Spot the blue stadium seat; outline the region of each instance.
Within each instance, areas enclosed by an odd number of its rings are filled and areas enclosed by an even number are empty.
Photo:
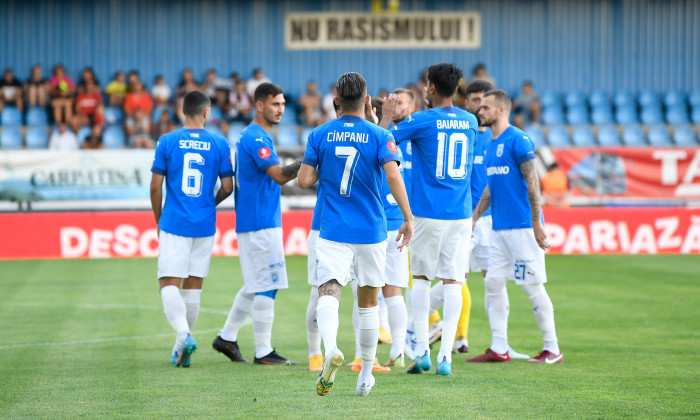
[[[645,146],[647,145],[644,134],[640,126],[629,126],[624,129],[622,140],[626,146]]]
[[[125,134],[122,128],[117,126],[107,127],[104,131],[102,136],[104,148],[111,149],[124,148],[126,144]]]
[[[646,125],[650,125],[663,124],[664,120],[662,112],[660,107],[654,106],[647,106],[642,109],[641,114],[641,119],[642,123]]]
[[[543,131],[540,127],[536,126],[531,126],[525,130],[527,135],[533,142],[536,148],[546,146],[545,136]]]
[[[687,125],[683,126],[679,126],[674,129],[673,138],[674,141],[677,146],[688,147],[694,147],[698,145],[697,139],[695,133],[691,127]]]
[[[558,107],[551,107],[544,110],[542,114],[542,120],[545,125],[560,125],[565,123],[563,111]]]
[[[670,134],[665,126],[661,125],[650,128],[648,135],[649,144],[653,146],[661,147],[672,146],[671,138]]]
[[[664,93],[664,103],[666,107],[686,106],[686,100],[685,93],[681,91],[677,90],[672,90]]]
[[[25,139],[26,143],[26,147],[32,149],[44,149],[48,147],[48,142],[49,140],[46,128],[44,127],[30,127],[27,131]]]
[[[636,105],[634,94],[628,91],[617,91],[614,95],[614,103],[616,107],[629,107],[627,106],[635,107]]]
[[[547,91],[543,92],[540,98],[542,107],[547,108],[556,107],[560,108],[562,105],[561,96],[558,92]]]
[[[700,107],[700,90],[693,90],[695,91],[691,91],[688,97],[688,101],[691,107],[695,108]]]
[[[300,140],[302,145],[302,146],[306,146],[307,142],[308,142],[308,138],[310,134],[313,130],[313,128],[308,127],[303,129]]]
[[[584,93],[579,91],[571,91],[566,94],[565,99],[565,103],[568,108],[575,107],[586,107],[586,98]]]
[[[567,112],[567,122],[572,125],[583,125],[589,123],[588,112],[587,107],[579,105],[574,107],[570,107]]]
[[[210,116],[209,121],[214,124],[219,124],[223,118],[223,113],[221,109],[213,105],[210,109]]]
[[[79,147],[82,147],[84,141],[90,137],[92,133],[91,127],[87,126],[84,126],[79,128],[77,133],[76,135]]]
[[[280,122],[280,126],[293,126],[299,124],[297,112],[294,106],[285,107],[285,111]]]
[[[614,119],[612,111],[609,105],[599,105],[594,107],[591,114],[591,117],[593,124],[600,125],[614,124]]]
[[[588,126],[581,126],[575,128],[572,136],[573,144],[578,147],[591,147],[596,146],[595,138],[592,129]]]
[[[124,118],[124,114],[121,108],[115,107],[107,107],[104,114],[106,126],[119,126],[123,124]]]
[[[676,125],[681,125],[689,123],[689,118],[686,106],[684,105],[675,105],[667,108],[666,115],[666,119],[669,124]]]
[[[204,128],[214,134],[221,136],[224,136],[224,134],[221,128],[217,125],[209,123]]]
[[[696,107],[694,107],[691,112],[691,119],[692,123],[696,125],[700,125],[700,106]]]
[[[27,126],[44,127],[49,125],[49,121],[48,114],[45,108],[37,107],[32,107],[27,110],[26,121]]]
[[[604,126],[599,129],[598,136],[598,141],[601,146],[613,147],[621,145],[621,141],[618,130],[615,126]]]
[[[646,90],[640,92],[639,97],[639,103],[641,107],[660,107],[661,105],[659,94],[654,91]]]
[[[296,147],[300,145],[299,140],[299,134],[296,126],[279,126],[277,134],[275,137],[275,142],[278,146],[283,147]]]
[[[616,120],[618,124],[625,125],[635,124],[639,123],[639,119],[636,108],[633,106],[621,106],[617,108],[616,116]]]
[[[553,127],[549,129],[548,138],[548,142],[550,146],[555,147],[567,147],[571,146],[568,132],[565,127]]]
[[[597,90],[592,92],[589,97],[589,102],[591,106],[595,108],[600,107],[610,107],[610,98],[608,93],[604,91]]]
[[[8,127],[14,127],[23,125],[22,122],[22,115],[20,111],[16,107],[12,106],[5,106],[0,115],[0,125]]]
[[[0,133],[0,148],[5,149],[18,149],[22,148],[23,144],[22,139],[22,133],[18,127],[3,127]]]

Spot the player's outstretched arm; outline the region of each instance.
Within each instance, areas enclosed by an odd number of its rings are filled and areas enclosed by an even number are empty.
[[[162,211],[162,185],[164,180],[164,176],[156,173],[152,173],[152,178],[150,186],[150,195],[152,208],[155,217],[156,225],[158,225],[159,221]]]
[[[541,206],[540,183],[534,164],[534,160],[532,159],[520,164],[519,167],[521,173],[527,184],[528,196],[531,210],[533,230],[538,244],[543,250],[547,250],[550,246],[548,241],[547,236],[541,221]]]
[[[479,218],[487,211],[490,206],[490,188],[486,185],[478,203],[472,215],[473,226]]]
[[[305,189],[317,182],[319,178],[318,172],[316,168],[304,163],[302,163],[298,172],[298,183],[301,188]]]
[[[385,99],[382,105],[382,118],[378,125],[385,129],[389,128],[393,120],[398,114],[399,100],[399,96],[392,93]]]
[[[404,218],[404,222],[401,226],[396,241],[402,241],[398,247],[399,251],[404,247],[409,245],[414,235],[414,219],[409,204],[404,182],[400,172],[396,161],[389,161],[384,164],[383,168],[386,174],[388,185],[393,196],[402,212]]]
[[[271,177],[274,181],[280,185],[283,185],[297,177],[297,174],[301,165],[301,160],[285,166],[277,165],[270,167],[265,171],[267,175]]]
[[[217,193],[215,197],[216,205],[220,204],[223,201],[230,196],[233,191],[233,181],[231,176],[227,177],[221,178],[221,186]]]

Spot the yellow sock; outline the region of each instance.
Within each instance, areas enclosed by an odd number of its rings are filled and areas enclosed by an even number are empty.
[[[429,326],[431,327],[441,321],[441,319],[440,315],[438,311],[434,311],[429,318]]]
[[[472,301],[471,300],[471,296],[466,280],[462,289],[462,308],[458,323],[456,332],[455,341],[463,339],[467,339],[468,335],[468,330],[470,318],[470,313]]]

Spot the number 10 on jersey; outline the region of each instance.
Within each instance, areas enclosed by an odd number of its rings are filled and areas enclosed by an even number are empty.
[[[436,169],[436,177],[439,179],[445,179],[445,167],[447,167],[447,175],[453,179],[462,179],[466,177],[467,171],[468,137],[463,132],[457,132],[450,134],[449,139],[446,132],[438,132],[437,139],[438,143]],[[461,152],[459,156],[459,163],[457,160],[457,146],[461,144]],[[444,153],[447,145],[447,155]]]

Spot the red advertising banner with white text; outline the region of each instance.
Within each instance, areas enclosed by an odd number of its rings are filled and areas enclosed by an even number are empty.
[[[554,149],[555,160],[563,170],[567,172],[571,196],[593,196],[673,199],[683,200],[700,198],[700,148],[658,148],[605,147],[597,148]]]
[[[125,211],[121,212],[14,213],[0,214],[0,259],[85,258],[139,257],[154,257],[158,255],[157,232],[152,213],[147,211]],[[550,254],[656,254],[667,253],[700,254],[700,208],[667,207],[663,208],[591,208],[545,209],[546,227],[551,245]],[[303,255],[307,253],[307,239],[313,211],[290,211],[282,213],[285,254],[290,255]],[[238,250],[234,212],[224,211],[217,215],[217,231],[213,253],[217,256],[237,256]]]

